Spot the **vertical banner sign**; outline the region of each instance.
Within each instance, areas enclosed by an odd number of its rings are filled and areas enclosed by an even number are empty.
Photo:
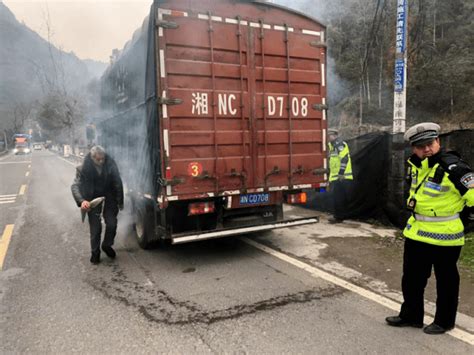
[[[407,34],[407,0],[397,0],[397,11],[396,34],[396,53],[394,75],[394,99],[393,122],[393,133],[401,133],[405,132],[406,111],[406,96],[407,74],[406,68],[407,64],[406,38]]]

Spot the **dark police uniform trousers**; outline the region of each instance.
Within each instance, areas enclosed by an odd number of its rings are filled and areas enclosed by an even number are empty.
[[[336,219],[344,220],[348,218],[350,214],[349,215],[348,204],[351,198],[352,186],[353,180],[343,180],[341,181],[337,180],[330,183],[331,188],[333,193],[334,217]]]
[[[456,263],[460,255],[462,246],[441,246],[420,242],[409,238],[405,238],[403,267],[402,288],[404,299],[399,316],[403,319],[415,323],[423,323],[424,309],[424,290],[431,273],[433,266],[436,279],[437,298],[436,303],[436,311],[434,323],[446,329],[452,328],[455,324],[456,313],[458,304],[459,288],[460,279]]]

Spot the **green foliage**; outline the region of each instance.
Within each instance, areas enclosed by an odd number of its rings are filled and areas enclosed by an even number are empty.
[[[465,245],[463,246],[460,258],[460,264],[468,268],[472,271],[474,271],[474,232],[470,233],[465,236]]]
[[[472,23],[472,5],[465,0],[454,0],[449,2],[437,1],[427,10],[426,21],[431,21],[431,25],[425,25],[425,30],[422,37],[417,39],[413,45],[412,58],[412,74],[410,78],[410,88],[409,103],[413,106],[420,106],[433,113],[449,113],[453,114],[463,112],[472,113],[474,106],[471,89],[474,76],[472,49],[472,40],[474,33],[474,27]],[[422,16],[419,12],[416,16]]]
[[[410,0],[409,5],[408,32],[408,64],[407,109],[408,115],[418,118],[446,116],[469,117],[474,111],[474,103],[472,85],[474,78],[473,40],[474,36],[474,3],[470,0]],[[342,100],[332,104],[336,112],[345,112],[353,116],[362,116],[364,123],[376,123],[385,124],[391,120],[393,100],[393,77],[396,6],[397,0],[333,0],[327,12],[329,55],[335,59],[336,73],[340,79],[349,82],[346,86],[350,88],[350,95],[358,101],[363,100],[362,113],[359,104],[347,106],[347,102],[354,102],[346,97]]]

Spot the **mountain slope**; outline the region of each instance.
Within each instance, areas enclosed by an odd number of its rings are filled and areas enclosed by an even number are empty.
[[[75,92],[83,88],[94,78],[99,77],[107,64],[90,60],[82,61],[72,53],[66,53],[56,48],[30,29],[17,21],[14,15],[4,4],[0,2],[0,76],[1,80],[0,91],[0,111],[5,111],[7,106],[17,102],[25,102],[37,99],[53,88],[65,89],[69,92]]]

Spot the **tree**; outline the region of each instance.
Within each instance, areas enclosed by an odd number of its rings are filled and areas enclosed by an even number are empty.
[[[474,110],[474,103],[472,87],[474,80],[474,58],[472,54],[474,33],[474,3],[469,0],[440,1],[436,0],[409,0],[408,35],[408,69],[407,102],[408,124],[424,119],[439,120],[468,120]],[[332,113],[336,112],[337,116],[358,117],[360,123],[375,123],[389,125],[392,119],[393,101],[393,79],[396,8],[397,0],[333,0],[328,8],[327,14],[329,56],[335,58],[335,74],[348,83],[349,94],[334,107]],[[378,100],[373,100],[376,87]]]
[[[42,102],[38,111],[37,119],[42,129],[51,134],[57,137],[61,137],[72,145],[74,145],[75,139],[75,129],[84,123],[84,103],[79,99],[67,96],[66,97],[57,92],[55,93],[49,93]]]
[[[18,133],[22,132],[26,127],[25,126],[26,121],[30,118],[30,115],[33,109],[33,103],[29,102],[19,102],[14,104],[13,110],[13,130]]]

